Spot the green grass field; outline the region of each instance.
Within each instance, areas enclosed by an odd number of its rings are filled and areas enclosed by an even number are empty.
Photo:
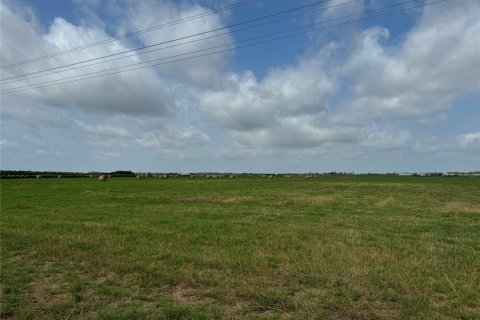
[[[107,182],[100,182],[95,179],[15,179],[1,181],[1,318],[26,319],[410,319],[480,319],[480,179],[464,177],[450,178],[432,178],[360,176],[356,177],[323,177],[311,179],[262,178],[212,179],[201,178],[151,179],[114,178]]]

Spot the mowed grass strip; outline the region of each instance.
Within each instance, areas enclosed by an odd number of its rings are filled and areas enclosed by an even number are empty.
[[[1,312],[3,318],[24,319],[359,319],[480,319],[480,180],[475,178],[360,177],[280,178],[195,179],[181,178],[164,180],[119,178],[104,182],[91,179],[15,179],[1,181]]]

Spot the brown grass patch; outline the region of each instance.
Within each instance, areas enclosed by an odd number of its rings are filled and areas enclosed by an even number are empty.
[[[303,195],[301,196],[294,196],[293,199],[293,203],[296,204],[319,206],[328,204],[334,202],[335,198],[333,196]]]
[[[65,287],[60,275],[55,275],[57,276],[40,277],[36,279],[29,284],[31,294],[33,299],[37,305],[45,307],[67,301],[70,297],[70,294],[66,291],[69,290]]]
[[[182,202],[198,202],[205,203],[228,204],[239,204],[247,202],[252,201],[256,198],[252,196],[238,196],[222,197],[210,195],[206,195],[204,196],[181,197],[180,197],[176,199],[177,201]]]
[[[229,319],[233,319],[234,317],[244,313],[244,311],[248,309],[248,305],[245,301],[237,300],[234,304],[228,305],[224,305],[223,307],[223,311],[225,318]]]
[[[470,213],[474,214],[476,213],[480,213],[480,204],[473,204],[461,202],[448,202],[443,206],[442,211],[445,212],[466,213]]]
[[[396,204],[396,199],[391,196],[389,197],[384,199],[377,202],[376,205],[379,207],[383,207],[390,206]]]
[[[104,197],[112,194],[108,191],[101,191],[87,190],[83,192],[85,193],[84,194],[88,196],[97,197]]]
[[[15,190],[25,190],[30,189],[30,186],[28,185],[21,184],[19,185],[12,186],[12,189]]]
[[[349,319],[362,320],[383,319],[399,319],[399,313],[397,310],[386,308],[384,309],[379,306],[372,310],[346,310],[336,309],[334,313],[335,313],[334,319]]]
[[[230,204],[239,203],[243,203],[247,202],[252,201],[256,198],[252,196],[235,196],[233,197],[229,197],[220,199],[219,202],[221,203]]]
[[[202,297],[198,296],[196,290],[189,288],[184,285],[181,284],[174,286],[170,293],[170,296],[175,302],[188,305],[211,305],[215,303],[215,299],[207,297]]]

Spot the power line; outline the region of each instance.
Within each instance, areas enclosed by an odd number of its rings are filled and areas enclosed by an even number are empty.
[[[95,74],[107,71],[116,70],[134,65],[138,65],[145,64],[177,57],[195,53],[202,52],[223,47],[240,43],[259,39],[279,34],[290,31],[311,27],[316,25],[360,15],[366,13],[377,11],[405,4],[411,2],[415,2],[415,0],[410,0],[405,2],[395,4],[376,9],[368,10],[362,12],[341,17],[327,20],[321,22],[315,23],[308,25],[284,30],[277,32],[271,33],[264,35],[255,37],[232,43],[212,47],[205,49],[192,51],[190,52],[147,61],[137,63],[118,67],[111,69],[88,73],[86,74],[73,76],[65,78],[48,81],[48,83],[59,81],[61,80],[84,76],[87,75]],[[68,69],[60,72],[69,71],[80,68],[90,66],[97,64],[97,63],[87,65],[75,68]],[[7,83],[11,83],[19,81],[23,81],[24,79],[13,81]],[[323,9],[331,8],[339,5],[335,5]],[[46,75],[56,74],[55,73],[51,73]],[[197,39],[196,41],[202,39]],[[297,16],[301,14],[295,15]]]
[[[228,31],[223,33],[206,37],[164,47],[142,52],[138,52],[132,55],[110,59],[80,66],[57,71],[45,74],[45,72],[63,68],[65,67],[56,67],[25,74],[18,75],[0,80],[4,84],[8,84],[26,80],[51,75],[88,67],[95,65],[133,57],[140,55],[158,51],[196,42],[210,39],[230,34],[230,31]],[[316,11],[311,11],[307,12],[304,12],[282,18],[248,26],[231,31],[232,32],[236,32],[245,30],[293,18],[303,15],[312,13]],[[360,1],[361,0],[351,0],[346,2],[326,7],[319,8],[320,10],[324,10]],[[92,59],[80,62],[74,64],[86,63],[92,61]]]
[[[81,50],[92,47],[109,43],[137,35],[171,26],[178,24],[201,18],[231,9],[252,3],[257,2],[262,0],[248,0],[231,5],[220,8],[216,10],[208,11],[187,17],[165,23],[160,25],[154,26],[144,29],[118,36],[92,43],[69,49],[26,60],[21,61],[4,66],[1,66],[0,69],[4,69],[13,67],[57,56]]]
[[[173,39],[131,49],[120,52],[81,61],[60,66],[50,68],[42,70],[27,74],[19,75],[18,77],[25,75],[26,76],[37,73],[60,69],[89,62],[107,58],[124,54],[157,46],[174,42],[187,39],[206,34],[211,33],[222,30],[227,30],[235,27],[262,20],[281,15],[300,10],[320,5],[334,0],[323,0],[321,1],[317,1],[313,3],[281,11],[271,14],[247,20],[226,26],[218,28]],[[12,77],[7,79],[14,79]]]
[[[303,34],[339,26],[354,22],[366,20],[377,17],[388,15],[434,4],[447,1],[449,0],[441,0],[403,9],[354,20],[326,27],[299,32],[285,36],[267,40],[259,41],[252,44],[248,44],[227,49],[204,54],[156,64],[123,70],[108,73],[80,79],[70,80],[75,78],[82,77],[125,68],[137,65],[145,64],[187,55],[194,53],[202,52],[230,45],[235,45],[235,43],[228,44],[171,56],[139,63],[132,64],[110,69],[58,79],[26,86],[11,88],[3,91],[2,94],[7,93],[11,93],[34,89],[44,87],[61,84],[63,80],[68,80],[62,83],[68,83],[110,75],[151,67],[183,61],[229,51],[236,49],[247,47]],[[255,40],[261,38],[303,28],[309,27],[331,21],[338,20],[360,15],[366,12],[379,11],[394,6],[402,5],[411,2],[416,2],[413,0],[376,9],[369,10],[359,13],[328,20],[310,25],[286,30],[261,36],[240,41],[236,43]]]
[[[2,94],[7,94],[14,93],[41,88],[81,81],[131,71],[152,67],[203,57],[247,47],[253,46],[305,34],[340,26],[355,22],[362,21],[393,14],[407,11],[412,9],[424,7],[448,1],[449,0],[440,0],[410,7],[363,18],[352,20],[329,26],[308,30],[270,39],[243,45],[232,48],[207,53],[195,56],[183,58],[165,62],[123,70],[87,77],[86,76],[93,74],[102,73],[102,72],[116,70],[139,64],[129,65],[117,68],[81,75],[75,76],[68,78],[54,80],[52,81],[8,89],[2,92]],[[77,79],[61,82],[63,80],[73,78],[77,78],[75,77],[85,77],[85,78]],[[382,10],[391,6],[381,8],[368,11],[368,12]],[[408,1],[400,4],[405,4],[414,1]],[[203,50],[201,51],[211,50],[212,48]],[[157,59],[159,60],[163,60],[168,58]],[[347,16],[337,19],[343,19]],[[182,55],[191,54],[191,53],[182,54]],[[150,63],[154,60],[144,63]],[[52,82],[59,82],[57,83],[50,83]]]

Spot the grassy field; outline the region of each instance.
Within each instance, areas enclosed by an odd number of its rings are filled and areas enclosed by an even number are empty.
[[[274,178],[276,179],[248,178],[226,179],[182,178],[164,180],[119,178],[102,183],[94,179],[14,179],[1,181],[1,318],[26,319],[389,319],[480,319],[480,178],[369,177]]]

